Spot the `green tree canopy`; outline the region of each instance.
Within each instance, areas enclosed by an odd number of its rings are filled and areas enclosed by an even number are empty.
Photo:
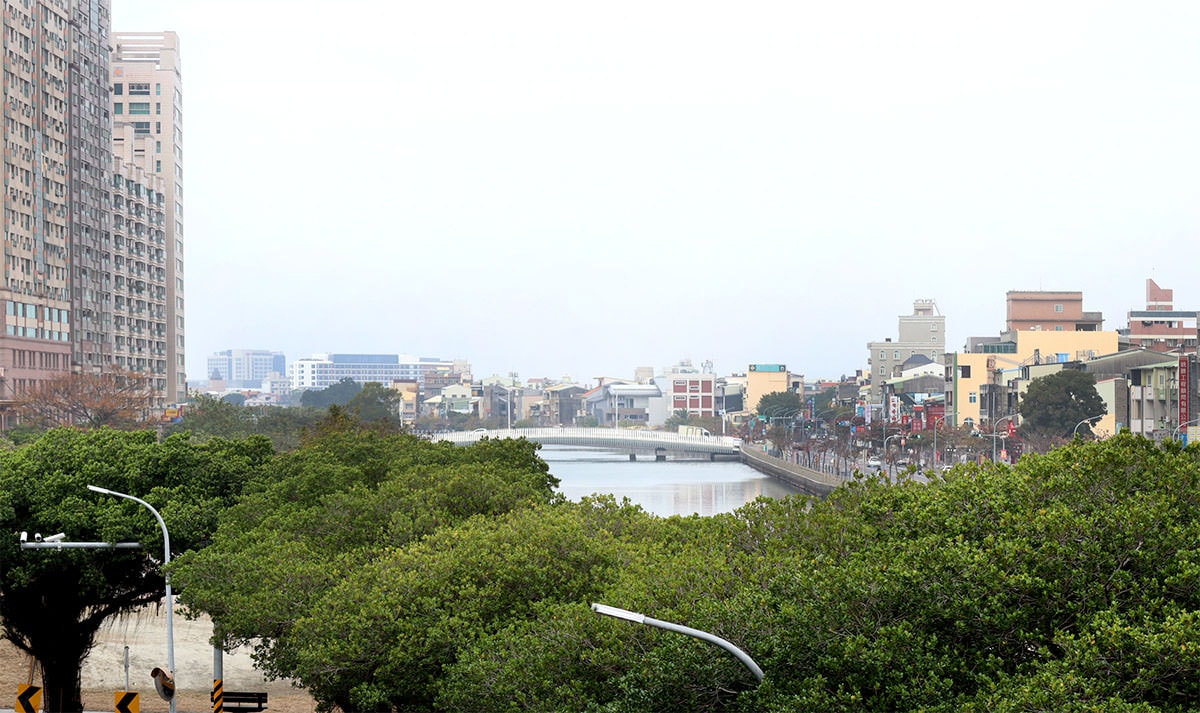
[[[376,382],[367,382],[362,388],[346,405],[346,411],[365,422],[377,422],[390,423],[399,427],[399,409],[401,401],[401,396],[399,392],[393,389],[387,388]]]
[[[1052,374],[1031,380],[1018,408],[1022,418],[1021,431],[1033,437],[1048,437],[1069,438],[1079,432],[1090,433],[1090,424],[1107,413],[1107,409],[1095,386],[1095,375],[1072,369],[1064,369]]]
[[[301,679],[324,701],[345,705],[374,697],[354,685],[327,681],[305,666],[304,652],[314,643],[298,641],[297,621],[322,618],[330,589],[390,552],[474,517],[494,517],[512,510],[551,502],[556,481],[537,454],[538,445],[522,440],[484,439],[469,448],[430,442],[412,436],[363,430],[345,415],[323,424],[299,450],[276,457],[261,487],[224,513],[211,549],[185,554],[174,564],[176,581],[182,585],[181,602],[214,618],[218,639],[227,645],[252,644],[260,667],[274,675]]]
[[[362,385],[356,382],[349,376],[322,390],[307,390],[302,393],[300,402],[302,406],[317,408],[327,408],[331,406],[344,406],[363,390]]]
[[[762,396],[757,404],[756,411],[761,416],[767,417],[782,416],[793,417],[803,412],[805,405],[801,396],[793,392],[772,392]]]
[[[273,454],[268,440],[260,438],[237,441],[213,439],[201,445],[180,434],[157,444],[153,432],[121,432],[105,429],[87,432],[52,430],[28,446],[0,452],[0,520],[10,536],[0,537],[0,623],[4,638],[41,662],[47,711],[81,711],[80,669],[99,627],[106,619],[162,599],[165,585],[160,568],[163,549],[162,531],[152,514],[133,501],[88,491],[89,483],[143,499],[159,510],[168,528],[173,555],[206,545],[215,530],[219,512],[232,503]],[[141,551],[100,549],[20,549],[17,532],[45,534],[64,533],[69,541],[142,543]]]

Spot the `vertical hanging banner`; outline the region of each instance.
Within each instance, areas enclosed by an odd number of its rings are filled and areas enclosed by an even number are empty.
[[[1178,422],[1181,426],[1186,424],[1191,420],[1190,413],[1190,362],[1188,356],[1181,356],[1178,361],[1177,377],[1178,397]],[[1186,435],[1184,443],[1186,446]]]
[[[40,687],[23,684],[19,684],[15,707],[16,713],[36,713],[41,707],[42,690]]]

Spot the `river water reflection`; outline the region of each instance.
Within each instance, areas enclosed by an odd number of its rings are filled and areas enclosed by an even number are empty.
[[[561,480],[559,490],[572,502],[594,493],[612,494],[619,498],[626,497],[649,512],[662,516],[699,514],[705,516],[732,511],[761,496],[779,498],[800,492],[786,484],[763,474],[737,461],[677,460],[657,462],[647,457],[631,463],[627,455],[599,449],[565,446],[545,446],[539,453],[550,466],[550,472]]]

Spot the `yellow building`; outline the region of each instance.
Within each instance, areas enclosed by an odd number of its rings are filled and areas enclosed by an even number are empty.
[[[948,373],[946,393],[946,423],[952,427],[967,425],[979,426],[982,400],[980,395],[983,390],[983,385],[989,383],[990,377],[989,366],[996,364],[994,355],[982,353],[954,353],[948,368]]]
[[[746,376],[746,386],[744,402],[744,408],[751,411],[755,410],[763,396],[772,393],[789,391],[791,379],[785,364],[750,364]]]
[[[1016,339],[982,346],[980,353],[954,354],[953,367],[948,373],[947,391],[948,397],[947,420],[957,426],[968,422],[976,426],[1009,414],[1007,396],[1016,387],[1023,389],[1029,379],[1047,373],[1045,367],[1076,361],[1085,361],[1118,351],[1118,334],[1114,331],[1062,331],[1025,330],[1008,333]],[[1115,428],[1115,417],[1099,423],[1092,429],[1097,432],[1107,427],[1110,434]],[[996,395],[990,402],[983,397],[990,387]]]

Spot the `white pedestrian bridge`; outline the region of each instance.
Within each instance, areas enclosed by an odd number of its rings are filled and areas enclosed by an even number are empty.
[[[431,434],[430,439],[434,441],[446,441],[460,445],[472,444],[484,438],[502,439],[509,438],[523,438],[546,445],[562,445],[596,447],[621,452],[628,452],[632,461],[639,455],[653,456],[658,460],[665,460],[667,455],[692,457],[705,456],[714,459],[719,456],[740,456],[741,439],[723,436],[691,436],[671,432],[634,429],[556,427],[544,428],[480,429],[467,432],[447,432]]]

